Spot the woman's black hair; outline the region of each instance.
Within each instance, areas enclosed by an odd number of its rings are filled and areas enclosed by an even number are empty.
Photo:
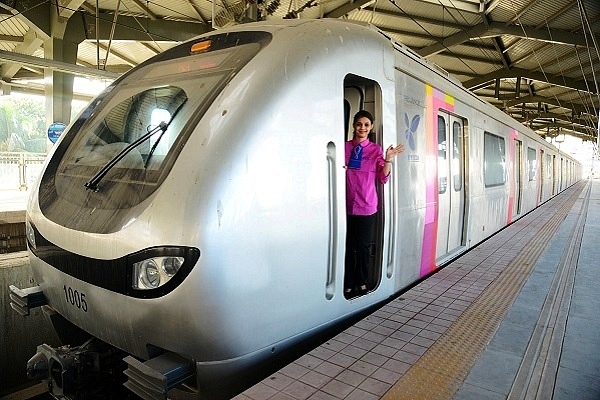
[[[365,110],[359,110],[354,116],[353,123],[356,123],[358,119],[365,117],[369,119],[372,125],[374,121],[374,119],[371,113]]]

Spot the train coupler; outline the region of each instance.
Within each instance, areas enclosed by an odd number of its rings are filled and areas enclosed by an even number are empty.
[[[11,308],[20,314],[24,316],[30,315],[30,310],[34,308],[49,304],[40,286],[37,286],[24,289],[20,289],[13,285],[9,285],[10,293],[9,295]]]
[[[133,357],[129,356],[125,357],[124,361],[128,364],[128,368],[123,373],[129,378],[123,385],[137,395],[145,400],[166,400],[168,391],[195,375],[195,367],[193,362],[174,353],[167,352],[147,361],[142,362]]]
[[[125,379],[122,373],[125,368],[125,364],[122,360],[124,353],[117,349],[97,339],[91,339],[79,347],[62,346],[54,348],[46,344],[41,345],[37,347],[37,353],[27,362],[27,377],[32,380],[41,380],[47,384],[50,393],[54,398],[85,399],[109,398],[103,394],[108,393],[115,387],[121,387]]]

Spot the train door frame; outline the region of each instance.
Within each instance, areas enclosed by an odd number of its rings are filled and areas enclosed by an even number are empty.
[[[545,153],[543,149],[540,148],[539,151],[540,152],[539,157],[539,172],[540,185],[539,192],[539,202],[540,204],[543,200],[544,196],[543,197],[544,189],[545,185],[544,184],[545,179],[544,168],[545,159],[544,158]]]
[[[550,191],[549,196],[545,197],[548,198],[552,197],[553,193],[552,191],[554,175],[552,168],[552,154],[551,154],[547,152],[546,155],[546,161],[545,159],[546,167],[546,179],[548,180],[549,190],[548,188],[546,189]]]
[[[552,169],[553,173],[552,182],[552,195],[553,197],[556,193],[557,179],[557,172],[556,159],[556,155],[552,155]]]
[[[564,168],[564,158],[562,157],[560,157],[560,172],[558,177],[559,181],[558,189],[561,193],[564,188],[563,184]]]
[[[468,218],[467,214],[468,189],[466,183],[465,175],[467,160],[466,141],[466,119],[443,110],[438,110],[437,118],[438,122],[438,226],[436,242],[436,260],[441,260],[461,248],[465,246],[465,224]]]
[[[522,206],[523,182],[523,142],[516,138],[513,141],[512,145],[514,148],[514,160],[513,177],[512,177],[514,188],[515,188],[513,202],[514,200],[513,215],[510,217],[514,218],[521,214]]]
[[[380,84],[375,80],[353,74],[347,74],[344,80],[344,113],[345,119],[344,142],[351,140],[353,131],[352,124],[354,114],[363,109],[368,111],[374,116],[374,126],[369,139],[373,142],[383,147],[383,120],[382,109],[383,95]],[[379,200],[379,208],[376,217],[374,239],[371,250],[371,264],[369,270],[368,283],[368,291],[376,290],[379,286],[382,279],[384,268],[384,257],[383,252],[385,209],[385,199],[383,195],[383,185],[377,184],[377,193]]]

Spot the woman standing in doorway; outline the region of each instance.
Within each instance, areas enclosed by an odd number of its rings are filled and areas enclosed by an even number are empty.
[[[347,227],[345,269],[345,294],[346,298],[364,294],[368,291],[368,278],[370,258],[370,248],[374,235],[374,228],[378,206],[378,200],[376,188],[376,181],[384,185],[389,179],[392,159],[405,150],[403,144],[396,147],[390,145],[385,152],[385,157],[382,147],[368,139],[373,126],[373,117],[368,111],[362,110],[354,115],[353,126],[353,139],[345,143],[345,154],[347,171],[346,176]]]

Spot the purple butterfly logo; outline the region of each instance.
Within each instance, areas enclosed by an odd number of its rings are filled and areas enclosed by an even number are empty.
[[[405,116],[405,121],[407,128],[405,132],[406,138],[410,147],[414,152],[415,148],[415,142],[414,135],[416,132],[420,122],[420,115],[414,115],[411,122],[408,116],[405,112],[404,118]]]

